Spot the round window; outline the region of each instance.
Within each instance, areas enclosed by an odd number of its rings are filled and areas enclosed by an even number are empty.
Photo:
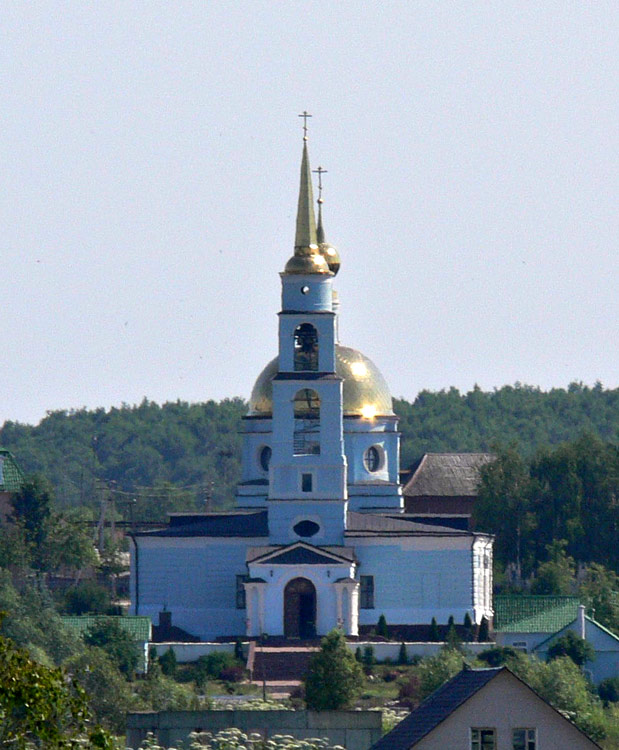
[[[377,446],[372,446],[367,449],[364,455],[364,463],[367,470],[373,473],[381,469],[383,462],[383,451]]]
[[[305,285],[301,287],[301,293],[305,295],[309,293],[310,289],[310,287],[306,285]]]
[[[293,531],[299,536],[304,537],[311,537],[318,533],[320,526],[316,523],[310,520],[304,520],[299,522],[293,527]]]
[[[262,471],[268,472],[272,451],[271,447],[265,445],[260,451],[259,455],[259,459],[260,467],[264,470]]]

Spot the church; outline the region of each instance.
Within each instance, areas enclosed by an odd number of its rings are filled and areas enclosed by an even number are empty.
[[[132,613],[156,619],[161,615],[195,639],[270,635],[304,639],[322,635],[336,627],[354,637],[362,626],[375,625],[381,613],[390,625],[445,623],[451,615],[460,623],[467,611],[475,624],[492,617],[492,536],[447,526],[420,523],[418,517],[406,513],[399,478],[399,432],[387,383],[376,366],[363,353],[338,343],[339,298],[333,284],[340,269],[340,253],[325,240],[320,195],[316,222],[306,129],[303,144],[294,251],[281,272],[281,310],[279,314],[279,352],[257,378],[242,427],[242,472],[234,511],[171,515],[166,528],[132,534],[131,587]]]

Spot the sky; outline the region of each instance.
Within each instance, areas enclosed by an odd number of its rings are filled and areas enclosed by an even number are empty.
[[[311,167],[324,167],[325,228],[343,261],[336,283],[341,299],[341,343],[360,349],[381,369],[394,395],[412,400],[420,390],[491,388],[519,382],[548,389],[579,381],[618,387],[619,4],[614,0],[591,2],[515,2],[226,0],[158,2],[7,2],[0,3],[0,316],[4,354],[0,372],[0,421],[38,422],[49,411],[158,401],[201,401],[248,395],[259,372],[276,353],[281,270],[292,253],[302,140],[300,112],[308,110]]]

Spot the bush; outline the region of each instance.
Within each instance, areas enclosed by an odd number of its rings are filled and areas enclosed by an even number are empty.
[[[477,658],[492,667],[499,667],[511,660],[520,658],[520,653],[510,646],[504,647],[496,647],[488,649],[480,653]]]
[[[164,675],[169,676],[174,676],[177,669],[177,661],[174,650],[171,647],[159,657],[159,664]]]
[[[223,668],[220,673],[219,677],[222,681],[236,683],[240,682],[245,678],[246,671],[241,664],[235,664]]]
[[[362,659],[363,666],[366,674],[371,674],[376,661],[374,652],[374,648],[370,645],[364,647]]]
[[[573,631],[570,630],[554,642],[547,652],[547,661],[551,661],[554,659],[565,656],[569,657],[576,665],[581,666],[595,658],[595,652],[592,646],[585,640],[576,635]]]
[[[613,678],[606,678],[598,685],[598,693],[601,700],[607,705],[610,703],[615,703],[619,702],[619,680],[618,676]]]
[[[412,710],[419,704],[419,698],[421,690],[420,679],[417,674],[413,673],[405,681],[400,684],[398,695],[398,699],[401,704],[406,706]]]
[[[84,642],[88,645],[101,648],[113,661],[121,672],[128,676],[132,675],[138,665],[139,655],[137,643],[119,622],[121,618],[106,617],[93,624],[83,635]]]
[[[240,666],[238,662],[232,654],[225,652],[215,652],[199,657],[194,666],[194,671],[196,684],[199,688],[203,688],[209,679],[223,679],[222,674],[224,671],[234,667]]]
[[[100,614],[109,614],[111,605],[110,594],[106,588],[94,582],[87,581],[70,589],[65,593],[64,600],[64,607],[66,612],[71,615]]]

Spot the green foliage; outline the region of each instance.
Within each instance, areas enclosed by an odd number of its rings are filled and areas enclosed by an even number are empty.
[[[428,640],[432,642],[438,642],[440,639],[440,635],[438,625],[435,617],[433,617],[431,622],[429,635]]]
[[[461,639],[457,632],[455,625],[451,617],[451,622],[448,627],[447,633],[445,639],[447,646],[452,649],[460,650],[462,645]]]
[[[485,663],[490,667],[498,667],[510,663],[514,660],[521,658],[521,654],[516,650],[509,646],[503,647],[494,647],[479,653],[477,659]]]
[[[608,570],[603,566],[596,563],[592,563],[586,566],[580,583],[579,592],[582,601],[586,603],[589,609],[595,611],[595,619],[600,623],[614,632],[619,634],[619,577],[614,571]]]
[[[313,654],[305,681],[305,691],[307,707],[312,710],[318,710],[341,709],[349,706],[360,691],[363,679],[361,667],[347,647],[345,639],[340,630],[334,630],[322,639],[320,651]]]
[[[594,649],[585,639],[581,638],[572,631],[570,629],[566,634],[556,639],[548,651],[547,656],[548,661],[562,657],[569,657],[576,665],[581,666],[595,658],[595,653]]]
[[[565,714],[578,726],[593,739],[597,741],[603,739],[606,734],[605,718],[601,704],[592,691],[589,684],[578,666],[568,657],[560,657],[548,663],[541,662],[532,658],[524,658],[510,663],[510,669],[535,690],[539,695]]]
[[[531,587],[531,593],[542,595],[568,595],[572,593],[575,571],[575,561],[564,552],[568,542],[564,540],[556,540],[545,547],[549,559],[539,565],[535,579]]]
[[[616,572],[619,568],[619,548],[615,542],[617,522],[616,498],[619,492],[619,447],[590,434],[585,434],[572,442],[558,445],[553,449],[541,448],[526,461],[513,449],[499,450],[497,461],[482,468],[479,496],[474,512],[477,527],[496,534],[495,556],[502,565],[515,564],[517,572],[525,577],[533,571],[538,560],[545,560],[550,545],[565,539],[565,561],[574,558],[581,562],[596,562]],[[562,570],[555,565],[544,570],[545,586],[549,588],[565,587],[566,581]]]
[[[363,660],[361,648],[358,645],[355,651],[355,658],[358,663],[362,663]]]
[[[379,617],[376,630],[376,635],[386,638],[389,636],[387,622],[383,613]]]
[[[419,701],[423,700],[446,681],[462,670],[463,662],[463,658],[460,652],[450,648],[446,647],[441,649],[437,655],[423,660],[419,664],[416,669],[416,674],[419,680],[419,689],[417,697]]]
[[[87,647],[81,653],[66,660],[64,666],[90,697],[90,706],[98,721],[115,734],[122,734],[125,730],[126,713],[135,710],[146,710],[151,707],[145,702],[138,700],[134,695],[130,685],[121,674],[111,658],[99,647]]]
[[[86,581],[67,590],[64,597],[64,606],[66,613],[74,615],[84,615],[88,614],[99,615],[108,613],[111,605],[110,596],[107,589],[93,581]]]
[[[614,703],[619,703],[619,677],[612,678],[607,678],[601,681],[598,687],[598,694],[600,698],[605,704]]]
[[[366,669],[371,671],[372,668],[376,663],[375,655],[373,646],[368,645],[363,648],[362,662]]]
[[[209,679],[223,679],[222,675],[226,671],[241,665],[237,659],[231,654],[226,652],[215,652],[199,657],[194,666],[194,670],[196,685],[202,689],[206,684]]]
[[[139,658],[138,644],[122,626],[118,617],[106,617],[91,625],[83,635],[84,642],[88,645],[98,647],[106,653],[121,672],[128,676],[133,674],[138,664]]]
[[[112,741],[104,732],[91,726],[91,719],[85,693],[76,682],[68,680],[61,669],[45,667],[32,660],[26,651],[18,648],[9,638],[0,637],[0,746],[20,750],[36,747],[43,747],[47,750],[57,750],[73,748],[77,746],[88,748],[98,747],[112,749]]]
[[[177,659],[174,651],[170,646],[159,658],[159,663],[163,674],[170,677],[175,675],[177,668]]]

